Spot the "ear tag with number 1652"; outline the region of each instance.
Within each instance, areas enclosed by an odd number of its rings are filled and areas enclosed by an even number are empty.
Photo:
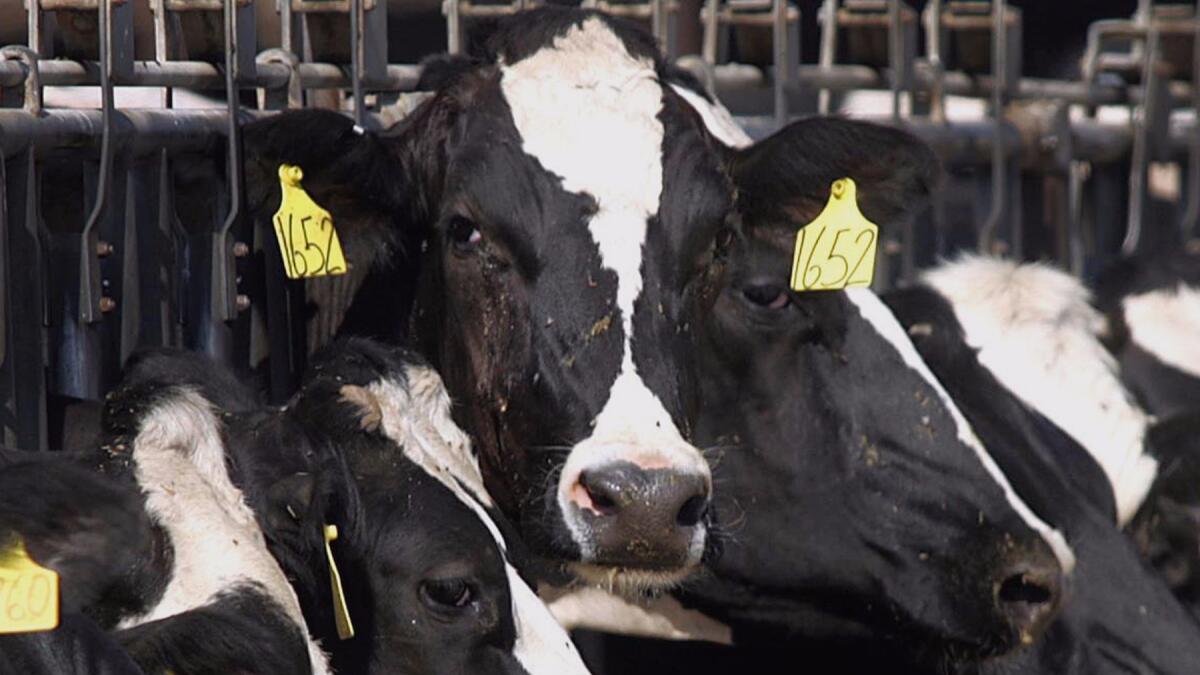
[[[298,166],[283,164],[278,169],[281,192],[280,206],[273,220],[286,274],[289,278],[294,279],[344,274],[348,269],[330,213],[317,205],[300,185],[304,173]]]
[[[874,277],[878,228],[863,215],[857,206],[855,181],[847,177],[833,182],[829,199],[821,213],[811,222],[799,230],[796,241],[790,287],[797,292],[840,289],[870,286]]]

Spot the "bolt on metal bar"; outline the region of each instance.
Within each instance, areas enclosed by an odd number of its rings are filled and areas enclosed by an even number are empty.
[[[112,78],[112,0],[100,0],[98,4],[102,126],[102,136],[95,201],[80,236],[81,242],[79,264],[79,319],[85,323],[95,323],[101,319],[99,283],[99,270],[94,259],[96,248],[95,226],[104,215],[108,206],[114,152],[112,142],[114,107],[114,96]]]
[[[995,236],[1005,212],[1007,172],[1004,136],[1001,131],[1005,122],[1005,92],[1007,81],[1007,42],[1005,14],[1005,3],[1001,0],[992,0],[992,67],[993,73],[992,104],[996,135],[992,149],[991,166],[991,203],[988,216],[981,230],[979,238],[979,250],[986,254],[994,252]]]

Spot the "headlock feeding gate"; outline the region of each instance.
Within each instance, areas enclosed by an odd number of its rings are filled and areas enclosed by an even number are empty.
[[[201,350],[263,378],[276,398],[286,395],[310,350],[329,337],[359,275],[304,281],[286,281],[273,235],[247,215],[239,152],[241,124],[272,111],[309,105],[339,106],[364,126],[382,126],[402,115],[421,66],[388,62],[415,1],[389,0],[24,0],[4,0],[0,13],[0,45],[0,66],[0,426],[5,444],[29,448],[56,447],[72,401],[97,399],[112,385],[125,358],[137,347],[169,345]],[[1141,1],[1132,16],[1091,21],[1077,79],[1024,78],[1021,7],[986,1],[820,0],[791,5],[784,0],[585,0],[589,5],[645,23],[671,57],[679,56],[689,38],[698,54],[677,59],[721,98],[753,136],[766,135],[793,116],[847,110],[905,126],[930,142],[946,163],[949,180],[930,213],[884,242],[880,284],[903,283],[936,257],[966,248],[1055,261],[1085,277],[1122,253],[1197,235],[1200,215],[1200,22],[1195,4]],[[535,1],[447,0],[442,7],[447,49],[465,52],[476,28]],[[816,63],[802,63],[800,39],[807,25],[819,30]],[[188,108],[192,91],[214,96],[208,107]],[[78,91],[94,100],[54,104]],[[878,91],[873,108],[859,94]],[[117,99],[140,91],[135,106]]]

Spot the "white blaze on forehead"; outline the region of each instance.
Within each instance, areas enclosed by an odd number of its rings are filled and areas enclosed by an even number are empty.
[[[1200,289],[1180,283],[1175,289],[1164,289],[1126,297],[1122,302],[1123,309],[1132,340],[1139,346],[1167,365],[1195,377],[1200,377]]]
[[[476,515],[489,532],[501,553],[509,586],[516,637],[512,654],[530,675],[585,675],[588,671],[566,632],[507,560],[507,547],[499,528],[484,507],[493,505],[483,483],[478,463],[465,432],[455,424],[450,414],[451,402],[440,377],[433,369],[423,366],[410,366],[406,370],[404,383],[384,379],[367,386],[380,408],[382,430],[387,437],[398,445],[405,456],[442,484]]]
[[[924,361],[895,317],[883,302],[870,289],[849,289],[844,292],[848,300],[858,307],[860,313],[897,352],[908,366],[919,374],[936,392],[955,424],[959,441],[971,449],[992,478],[1001,488],[1008,502],[1028,526],[1040,534],[1051,548],[1065,573],[1072,573],[1075,563],[1075,555],[1060,531],[1051,527],[1035,514],[1032,510],[1015,492],[1002,471],[977,437],[969,423]]]
[[[617,278],[616,304],[621,313],[624,335],[621,369],[595,422],[592,436],[572,449],[563,471],[559,499],[569,529],[586,556],[590,543],[567,507],[569,485],[583,466],[594,466],[611,460],[642,461],[708,475],[708,467],[696,449],[684,441],[663,404],[638,374],[632,355],[634,304],[642,289],[642,257],[649,219],[657,213],[663,185],[662,151],[664,130],[659,117],[664,93],[651,59],[631,55],[620,40],[601,20],[591,17],[546,47],[515,64],[502,64],[501,86],[523,141],[523,150],[561,178],[564,190],[592,195],[598,208],[588,225],[604,266],[614,271]],[[641,450],[646,457],[631,456]]]
[[[289,617],[306,638],[313,674],[322,675],[330,672],[325,655],[311,639],[294,590],[268,549],[253,513],[228,474],[219,423],[208,401],[192,390],[180,389],[178,394],[151,410],[142,422],[132,445],[136,480],[146,495],[147,511],[168,534],[173,549],[172,574],[162,597],[147,613],[121,622],[121,629],[136,626],[207,605],[237,585],[253,585],[264,591]]]
[[[978,350],[978,361],[1018,398],[1061,428],[1092,455],[1108,477],[1117,507],[1118,524],[1124,525],[1135,515],[1157,475],[1157,461],[1142,451],[1149,418],[1135,403],[1119,379],[1117,363],[1097,337],[1104,325],[1102,316],[1090,305],[1090,294],[1078,280],[1047,265],[1028,264],[977,256],[966,256],[926,272],[922,280],[952,304],[968,345]]]

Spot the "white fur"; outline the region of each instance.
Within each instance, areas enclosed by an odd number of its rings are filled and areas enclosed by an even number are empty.
[[[672,89],[699,114],[705,126],[709,133],[730,148],[742,148],[752,145],[753,141],[747,133],[737,124],[728,110],[719,103],[711,103],[699,94],[692,90],[676,84],[671,84]]]
[[[847,289],[845,293],[850,302],[858,307],[860,313],[897,352],[908,366],[924,378],[939,396],[955,423],[959,440],[973,451],[988,473],[1001,488],[1008,502],[1026,523],[1041,535],[1053,551],[1064,572],[1069,574],[1074,568],[1075,556],[1062,534],[1039,518],[1015,492],[1004,474],[987,451],[964,416],[920,356],[902,327],[891,312],[870,289]]]
[[[619,634],[662,639],[704,641],[732,645],[732,632],[729,627],[697,611],[684,608],[676,599],[668,595],[634,599],[618,596],[597,588],[588,587],[565,589],[548,587],[540,590],[552,613],[561,625],[571,630],[586,629]]]
[[[624,331],[624,351],[621,369],[597,418],[591,436],[572,448],[561,475],[558,499],[566,524],[586,560],[594,555],[588,529],[570,502],[570,491],[582,470],[620,460],[654,464],[699,474],[711,481],[709,467],[697,449],[684,440],[662,403],[637,373],[632,354],[634,304],[642,290],[642,254],[649,219],[657,213],[663,184],[662,145],[665,131],[658,117],[664,93],[651,59],[631,56],[617,36],[599,19],[591,18],[554,40],[554,44],[514,64],[501,63],[501,86],[526,151],[548,170],[560,176],[565,190],[593,195],[599,208],[588,224],[604,265],[617,275],[617,306],[621,313]]]
[[[241,493],[229,478],[218,421],[209,403],[195,391],[185,390],[153,409],[142,422],[132,446],[136,480],[146,495],[146,505],[151,516],[169,535],[174,555],[172,574],[162,597],[147,613],[121,622],[122,629],[162,619],[209,604],[221,593],[238,584],[255,584],[277,603],[306,637],[314,675],[330,673],[326,656],[311,639],[294,590],[267,549],[264,537]]]
[[[503,554],[507,548],[501,533],[484,506],[492,503],[483,483],[477,460],[472,452],[469,438],[453,421],[450,414],[450,400],[439,375],[430,368],[411,366],[406,371],[407,386],[388,380],[377,381],[366,388],[375,396],[380,408],[383,433],[402,448],[404,455],[445,486],[481,520]],[[510,564],[505,555],[505,564],[513,605],[512,609],[516,631],[514,655],[530,675],[587,674],[587,670],[565,631]]]
[[[1165,364],[1200,379],[1200,289],[1180,283],[1175,290],[1158,290],[1124,298],[1122,303],[1126,321],[1133,341]]]
[[[1023,264],[987,257],[965,256],[926,272],[922,280],[950,302],[970,346],[979,350],[978,359],[1002,384],[1025,403],[1043,414],[1088,450],[1108,476],[1115,497],[1119,524],[1124,525],[1136,512],[1157,475],[1157,461],[1143,452],[1148,417],[1133,401],[1119,379],[1116,362],[1097,338],[1104,325],[1102,316],[1091,306],[1088,290],[1074,278],[1045,264]]]

